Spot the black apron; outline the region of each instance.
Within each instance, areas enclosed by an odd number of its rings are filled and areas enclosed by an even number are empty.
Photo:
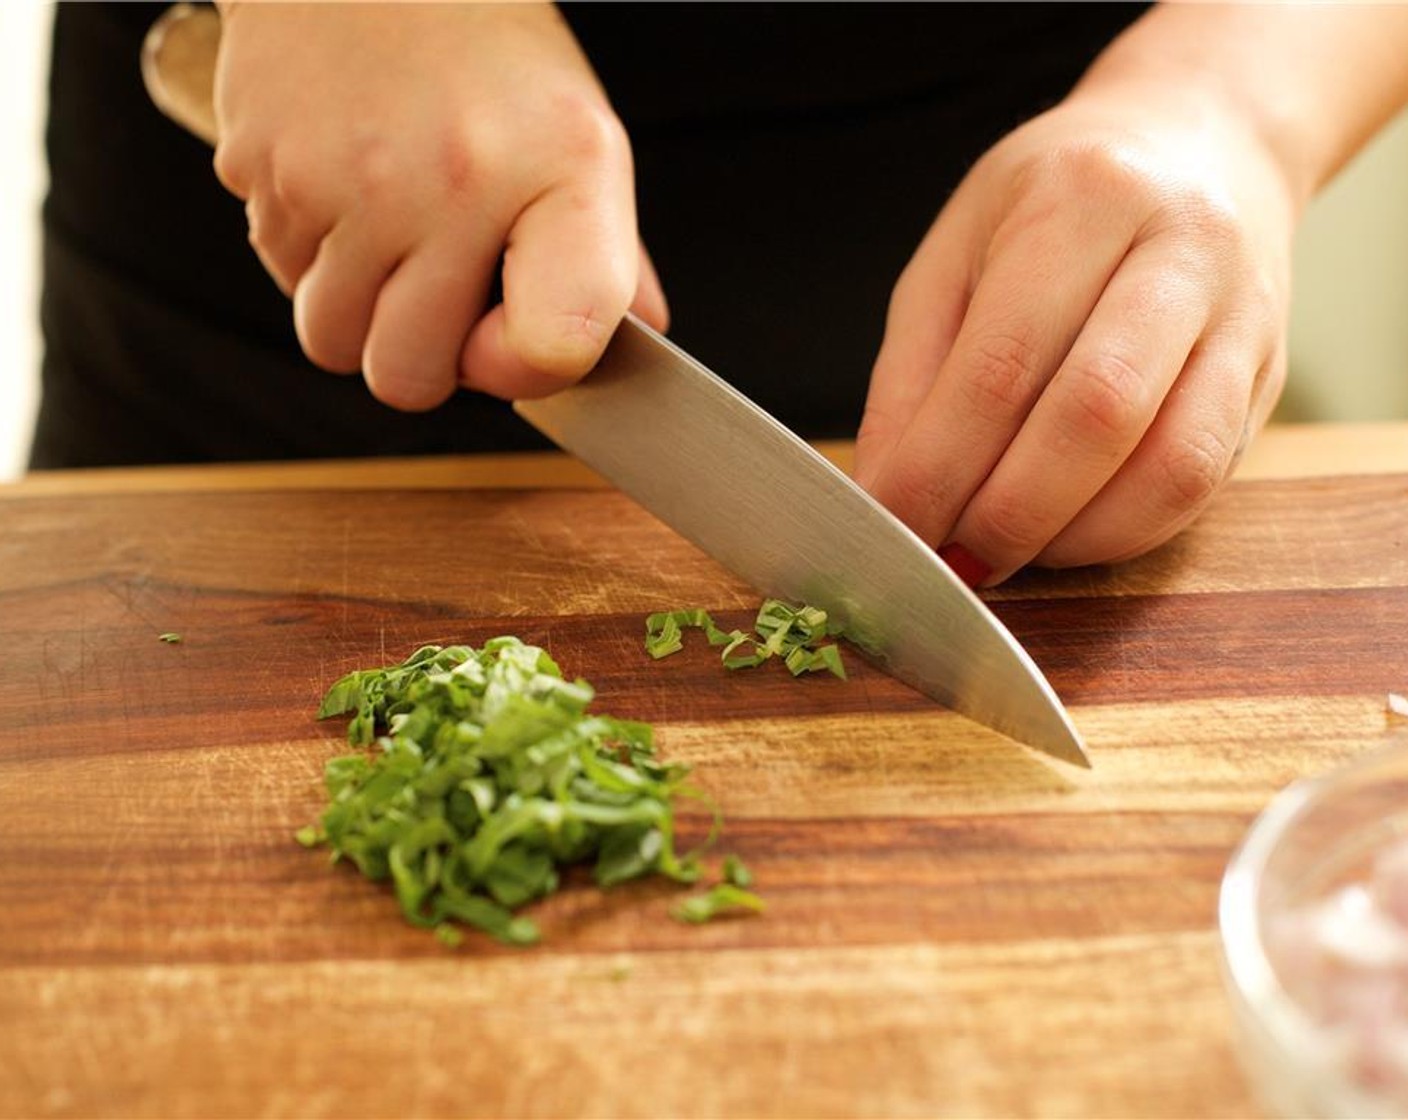
[[[1004,133],[1061,98],[1098,53],[1143,7],[1107,4],[570,4],[563,8],[633,139],[641,230],[672,307],[671,337],[796,430],[814,439],[855,434],[892,284],[946,199],[971,164]],[[207,148],[161,116],[147,99],[138,69],[141,37],[165,5],[61,3],[56,12],[47,137],[51,183],[44,209],[42,397],[30,464],[35,468],[530,449],[546,443],[501,401],[464,391],[430,414],[401,414],[373,400],[359,379],[332,376],[310,365],[297,348],[289,306],[249,249],[242,204],[218,186]]]

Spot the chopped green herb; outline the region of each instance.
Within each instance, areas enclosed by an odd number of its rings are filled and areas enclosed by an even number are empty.
[[[319,709],[319,718],[349,714],[349,743],[374,750],[330,759],[324,771],[330,803],[318,825],[301,829],[296,838],[309,847],[323,842],[373,880],[390,880],[405,918],[450,943],[456,920],[512,944],[530,944],[540,937],[536,924],[512,911],[557,889],[561,866],[591,861],[597,883],[605,888],[653,872],[686,884],[700,877],[698,856],[675,851],[675,798],[708,799],[685,783],[689,768],[657,759],[649,725],[586,712],[594,691],[585,681],[567,681],[544,650],[504,636],[478,650],[465,646],[424,646],[399,665],[350,673],[331,686]],[[719,829],[719,814],[715,808],[707,847]]]
[[[741,888],[747,888],[753,885],[754,878],[752,873],[737,855],[730,853],[724,857],[722,868],[722,875],[725,882]]]
[[[654,659],[664,657],[683,648],[682,633],[683,628],[698,628],[703,630],[710,645],[721,645],[727,643],[732,636],[724,633],[715,624],[708,612],[702,609],[690,609],[650,614],[646,621],[647,632],[646,650]]]
[[[167,632],[159,635],[157,640],[170,644],[178,644],[183,641],[183,637],[180,633],[174,632]]]
[[[458,928],[448,923],[441,923],[434,928],[434,934],[441,943],[451,948],[458,947],[463,941],[463,934]]]
[[[295,834],[296,841],[305,847],[315,847],[324,841],[325,837],[320,829],[310,825],[299,829]]]
[[[681,921],[694,924],[702,924],[722,915],[740,912],[762,913],[765,909],[765,902],[755,894],[730,883],[721,883],[700,894],[690,896],[671,910],[672,916]]]
[[[841,660],[839,647],[833,644],[813,649],[799,646],[789,651],[784,658],[784,663],[795,677],[807,672],[827,671],[844,680],[848,678]]]
[[[817,671],[827,671],[844,680],[846,675],[837,644],[820,645],[823,639],[840,633],[823,610],[807,605],[795,607],[777,599],[768,599],[761,604],[751,635],[738,630],[726,633],[719,628],[706,610],[697,609],[655,613],[647,617],[645,649],[651,657],[658,659],[683,649],[682,630],[691,627],[702,629],[711,645],[722,645],[721,661],[727,669],[753,668],[778,655],[794,676]]]

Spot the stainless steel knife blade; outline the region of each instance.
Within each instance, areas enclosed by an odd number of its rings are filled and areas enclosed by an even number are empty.
[[[985,606],[917,536],[796,435],[664,337],[630,316],[616,333],[597,367],[581,382],[549,397],[514,403],[520,415],[764,595],[815,604],[841,623],[847,637],[895,677],[953,709],[1016,740],[1078,766],[1090,766],[1081,738],[1049,683],[1023,648]]]

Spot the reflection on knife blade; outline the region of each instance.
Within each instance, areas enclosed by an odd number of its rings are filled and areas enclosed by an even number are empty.
[[[847,637],[895,677],[974,720],[1069,763],[1090,766],[1080,737],[1051,687],[1029,656],[987,608],[919,538],[798,437],[651,328],[628,316],[593,372],[581,382],[548,398],[515,403],[518,413],[765,596],[817,604],[841,624]]]

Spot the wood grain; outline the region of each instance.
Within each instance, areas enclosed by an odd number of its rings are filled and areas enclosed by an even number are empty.
[[[1236,483],[1193,531],[1154,555],[1116,569],[1026,575],[991,600],[1047,672],[1092,746],[1093,772],[1054,766],[925,700],[852,656],[851,681],[723,672],[704,646],[655,664],[639,648],[644,613],[688,602],[740,623],[757,603],[752,592],[616,493],[587,490],[190,489],[10,494],[0,510],[0,821],[6,852],[0,864],[0,1115],[1238,1116],[1254,1109],[1233,1063],[1217,969],[1214,908],[1221,871],[1253,815],[1288,781],[1408,735],[1384,713],[1383,693],[1408,686],[1408,476]],[[473,937],[456,953],[401,923],[388,892],[292,843],[291,833],[319,812],[321,765],[344,748],[340,726],[312,720],[321,689],[347,668],[400,658],[422,641],[478,641],[508,631],[546,645],[568,670],[597,684],[599,709],[656,722],[663,753],[691,763],[727,814],[726,846],[750,862],[771,905],[767,917],[687,929],[667,919],[675,890],[647,882],[602,895],[578,877],[535,911],[548,941],[524,953]]]
[[[1154,1117],[1245,1116],[1246,1100],[1225,1090],[1235,1081],[1221,1008],[1206,995],[1217,984],[1210,933],[1034,941],[1008,945],[911,941],[845,950],[618,953],[602,958],[561,951],[470,960],[317,961],[288,964],[133,966],[0,972],[0,1016],[25,1015],[27,1026],[0,1057],[0,1103],[55,1115],[110,1114],[245,1117],[250,1115],[723,1116],[1131,1116],[1130,1083],[1140,1083],[1139,1114]],[[46,1078],[55,1050],[69,1056],[64,1078]],[[1129,1037],[1160,1040],[1157,1046],[1109,1045]],[[78,1007],[88,1020],[80,1033],[69,1016]]]
[[[208,465],[114,468],[32,472],[16,483],[0,486],[0,497],[151,491],[201,492],[282,489],[343,489],[604,488],[607,482],[583,464],[561,453],[513,453]],[[1239,480],[1319,478],[1348,472],[1408,474],[1408,423],[1400,422],[1271,425],[1258,436],[1235,471]],[[854,463],[854,444],[846,439],[813,441],[818,452],[849,473]]]

